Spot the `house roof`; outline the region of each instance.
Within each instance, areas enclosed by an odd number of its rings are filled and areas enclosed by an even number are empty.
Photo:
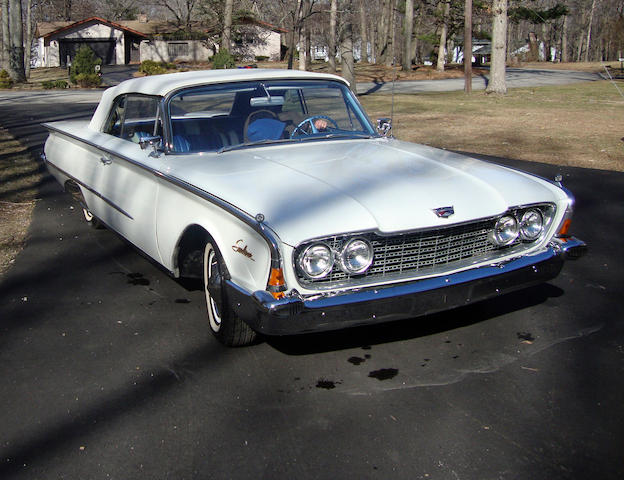
[[[37,37],[49,38],[61,34],[64,32],[90,24],[98,23],[110,26],[127,32],[140,37],[148,37],[158,35],[170,34],[180,30],[179,26],[172,22],[166,21],[156,21],[122,20],[115,22],[94,16],[83,20],[75,22],[68,21],[42,22],[37,23]],[[277,26],[249,17],[243,17],[237,20],[237,24],[246,25],[255,25],[268,30],[271,30],[277,33],[286,33],[289,31]],[[193,30],[209,34],[214,33],[214,28],[203,23],[197,22],[193,22]]]
[[[141,37],[145,37],[148,35],[141,31],[125,25],[123,21],[119,22],[114,22],[94,16],[83,20],[75,22],[68,21],[60,22],[41,22],[37,24],[38,37],[50,38],[52,36],[60,34],[66,31],[80,27],[85,25],[98,23],[107,25]]]

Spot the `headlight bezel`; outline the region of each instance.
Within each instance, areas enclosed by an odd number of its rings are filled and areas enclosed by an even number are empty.
[[[511,214],[505,214],[497,219],[491,233],[491,240],[493,244],[499,247],[504,247],[512,244],[519,238],[519,223],[516,217]],[[509,232],[503,236],[504,231],[508,231]]]
[[[298,253],[296,263],[299,271],[303,274],[306,279],[311,280],[319,280],[329,276],[335,265],[335,254],[332,248],[326,242],[314,242],[303,249]],[[306,268],[304,263],[306,259],[306,255],[316,248],[324,248],[328,253],[327,265],[319,274],[315,275],[311,274]]]
[[[529,242],[533,242],[539,239],[544,233],[545,227],[544,215],[540,209],[536,208],[529,208],[523,212],[521,217],[519,220],[519,226],[520,236],[523,241]],[[532,234],[528,233],[528,230],[532,227],[528,224],[529,220],[527,217],[533,215],[534,213],[539,220],[539,227],[537,232]]]
[[[371,243],[366,239],[362,237],[353,237],[344,242],[340,249],[338,260],[339,266],[342,271],[348,275],[362,275],[368,270],[373,263],[374,259],[374,250]],[[349,247],[358,243],[366,247],[369,258],[363,265],[355,269],[350,268],[348,264],[348,260],[345,258],[348,252]]]

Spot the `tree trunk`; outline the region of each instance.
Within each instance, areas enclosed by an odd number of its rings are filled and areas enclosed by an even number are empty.
[[[464,17],[465,22],[464,23],[464,79],[465,81],[464,92],[468,94],[472,93],[472,0],[465,0]]]
[[[446,43],[447,39],[447,19],[449,14],[450,4],[449,2],[444,2],[442,9],[442,21],[438,53],[437,65],[436,70],[440,72],[444,72],[445,61],[446,57],[445,52]]]
[[[295,44],[295,32],[296,28],[293,27],[293,28],[290,33],[289,37],[288,58],[288,63],[287,68],[289,69],[293,69],[294,56]]]
[[[486,89],[486,93],[506,94],[506,81],[505,79],[506,67],[505,63],[506,59],[506,38],[507,16],[507,0],[494,0],[493,7],[492,48],[492,53],[490,73],[490,80]]]
[[[328,51],[329,73],[336,73],[336,34],[337,12],[337,0],[331,0],[330,9],[330,27],[328,43]]]
[[[70,0],[64,0],[64,17],[65,21],[71,21],[71,13],[72,1]]]
[[[26,79],[24,68],[24,48],[22,24],[22,15],[21,0],[10,0],[9,11],[9,30],[10,36],[9,59],[9,73],[14,82],[24,83]]]
[[[567,35],[568,21],[568,16],[564,16],[562,30],[561,53],[561,62],[569,62],[568,45]]]
[[[593,19],[596,4],[596,0],[592,0],[592,4],[590,12],[589,21],[587,29],[586,41],[585,62],[589,62],[589,56],[591,41],[591,35]]]
[[[26,27],[26,36],[25,59],[25,74],[26,78],[30,78],[30,74],[31,54],[33,37],[32,26],[32,0],[27,0]]]
[[[357,93],[357,89],[354,68],[353,41],[353,28],[350,21],[344,26],[345,36],[341,44],[341,55],[342,75],[350,84],[351,90],[355,93]]]
[[[413,0],[406,0],[405,7],[405,13],[404,32],[405,38],[402,67],[406,71],[411,71],[412,61],[412,44],[413,22],[414,13]]]
[[[225,0],[224,13],[224,22],[222,35],[221,40],[221,49],[226,49],[231,52],[231,32],[232,20],[233,0]]]
[[[395,0],[390,0],[388,8],[389,8],[389,34],[388,43],[389,47],[388,52],[389,54],[386,58],[385,66],[393,66],[395,63],[396,51],[395,53],[396,37],[396,28],[395,15],[394,8]]]
[[[541,27],[542,31],[542,35],[543,55],[543,61],[547,62],[550,61],[550,45],[547,33],[547,26],[546,22],[543,22]]]
[[[361,50],[360,59],[360,63],[368,63],[368,46],[367,17],[364,2],[367,0],[360,0],[359,4],[360,22],[360,33],[361,45],[360,52]]]
[[[529,32],[529,51],[528,60],[531,61],[539,61],[539,47],[538,45],[537,38],[534,32]]]
[[[387,58],[389,55],[389,45],[388,40],[390,23],[389,16],[389,8],[390,0],[383,0],[381,3],[381,16],[378,31],[377,54],[377,63],[385,63]]]
[[[373,19],[371,24],[369,40],[370,48],[370,62],[377,63],[377,52],[376,48],[377,28],[377,23]]]
[[[305,30],[305,69],[309,72],[311,69],[312,60],[311,43],[311,29],[309,25],[306,25]]]
[[[300,26],[299,31],[299,37],[298,41],[299,47],[299,70],[306,71],[306,60],[305,29],[305,13],[307,8],[307,4],[309,0],[300,0],[300,6],[299,11],[298,22]]]
[[[9,67],[8,65],[10,52],[9,49],[10,42],[9,19],[9,0],[2,0],[1,6],[2,24],[2,43],[1,62],[1,66],[8,71]]]

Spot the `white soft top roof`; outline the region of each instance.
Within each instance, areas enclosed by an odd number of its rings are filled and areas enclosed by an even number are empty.
[[[220,83],[263,80],[284,79],[314,79],[337,80],[349,85],[345,79],[336,75],[295,70],[273,69],[255,69],[239,69],[209,70],[184,72],[143,77],[127,80],[114,87],[107,89],[103,94],[98,107],[90,123],[90,128],[100,130],[107,117],[114,99],[122,94],[131,93],[136,93],[148,95],[165,96],[174,91],[188,87]]]

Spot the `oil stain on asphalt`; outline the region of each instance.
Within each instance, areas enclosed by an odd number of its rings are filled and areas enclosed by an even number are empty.
[[[376,379],[380,381],[388,380],[394,378],[398,374],[399,370],[394,368],[385,368],[383,369],[376,370],[369,373],[368,377]]]
[[[146,286],[150,284],[150,281],[146,278],[144,278],[143,274],[139,273],[130,273],[126,275],[128,279],[128,284],[135,285],[139,285]]]

